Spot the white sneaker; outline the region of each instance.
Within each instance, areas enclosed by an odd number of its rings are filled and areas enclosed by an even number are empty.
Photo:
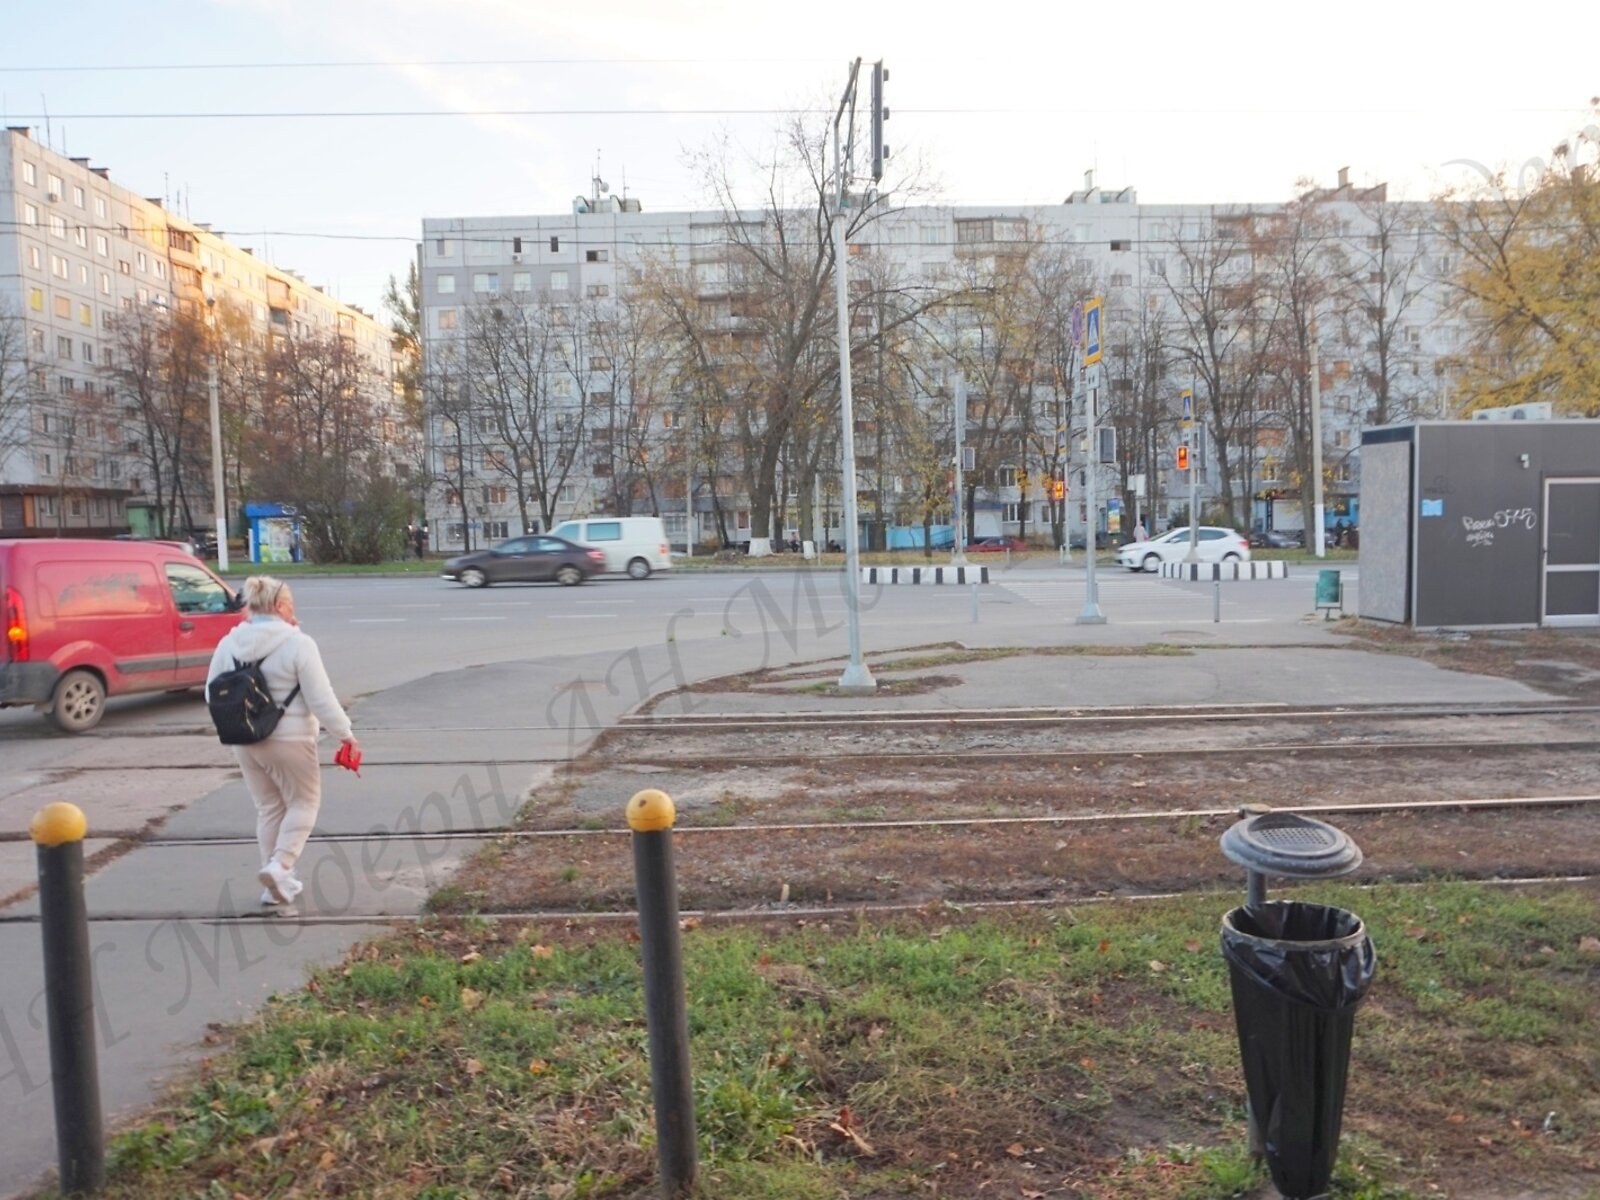
[[[270,891],[264,890],[260,898],[260,906],[267,907],[275,906],[282,903],[274,897]]]
[[[292,873],[273,859],[258,872],[258,879],[263,885],[267,894],[271,896],[275,904],[286,904],[291,902],[299,890],[298,881],[294,880]]]

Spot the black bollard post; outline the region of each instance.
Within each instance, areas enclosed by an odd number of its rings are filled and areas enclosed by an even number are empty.
[[[632,835],[654,1104],[662,1194],[670,1199],[688,1195],[694,1187],[697,1169],[697,1140],[679,931],[678,901],[672,843],[675,808],[669,796],[653,788],[634,794],[626,809]]]
[[[48,1032],[61,1190],[65,1195],[98,1192],[105,1180],[104,1144],[95,1037],[93,983],[83,879],[83,840],[88,826],[83,811],[68,803],[53,803],[38,811],[29,826],[36,845]]]

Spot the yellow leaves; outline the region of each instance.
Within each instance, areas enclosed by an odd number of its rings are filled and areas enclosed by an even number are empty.
[[[471,988],[461,988],[459,996],[460,1003],[463,1009],[470,1012],[476,1009],[482,1004],[483,994]]]
[[[465,1063],[465,1070],[468,1075],[474,1077],[483,1073],[485,1068],[482,1062],[475,1058],[468,1058]]]
[[[550,946],[542,944],[536,944],[530,948],[530,952],[535,959],[547,959],[553,956],[554,951]]]
[[[545,1059],[535,1059],[530,1062],[528,1066],[528,1071],[531,1075],[538,1076],[548,1073],[550,1069],[550,1065]]]

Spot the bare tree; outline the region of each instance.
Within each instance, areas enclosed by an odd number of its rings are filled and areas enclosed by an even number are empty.
[[[9,300],[0,299],[0,468],[4,467],[8,458],[21,449],[27,431],[34,391],[34,377],[28,349],[26,327],[22,316],[10,306]]]
[[[1434,218],[1432,207],[1391,202],[1381,193],[1358,203],[1358,211],[1366,228],[1348,245],[1344,281],[1345,312],[1353,342],[1360,348],[1357,355],[1367,412],[1362,414],[1366,424],[1382,425],[1415,418],[1422,393],[1408,330],[1418,319],[1419,303],[1432,285],[1427,269],[1429,225]]]

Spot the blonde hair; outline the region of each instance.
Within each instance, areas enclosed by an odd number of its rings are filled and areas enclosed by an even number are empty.
[[[252,576],[247,578],[241,590],[246,609],[253,614],[271,615],[276,613],[279,600],[287,591],[288,584],[272,576]]]

